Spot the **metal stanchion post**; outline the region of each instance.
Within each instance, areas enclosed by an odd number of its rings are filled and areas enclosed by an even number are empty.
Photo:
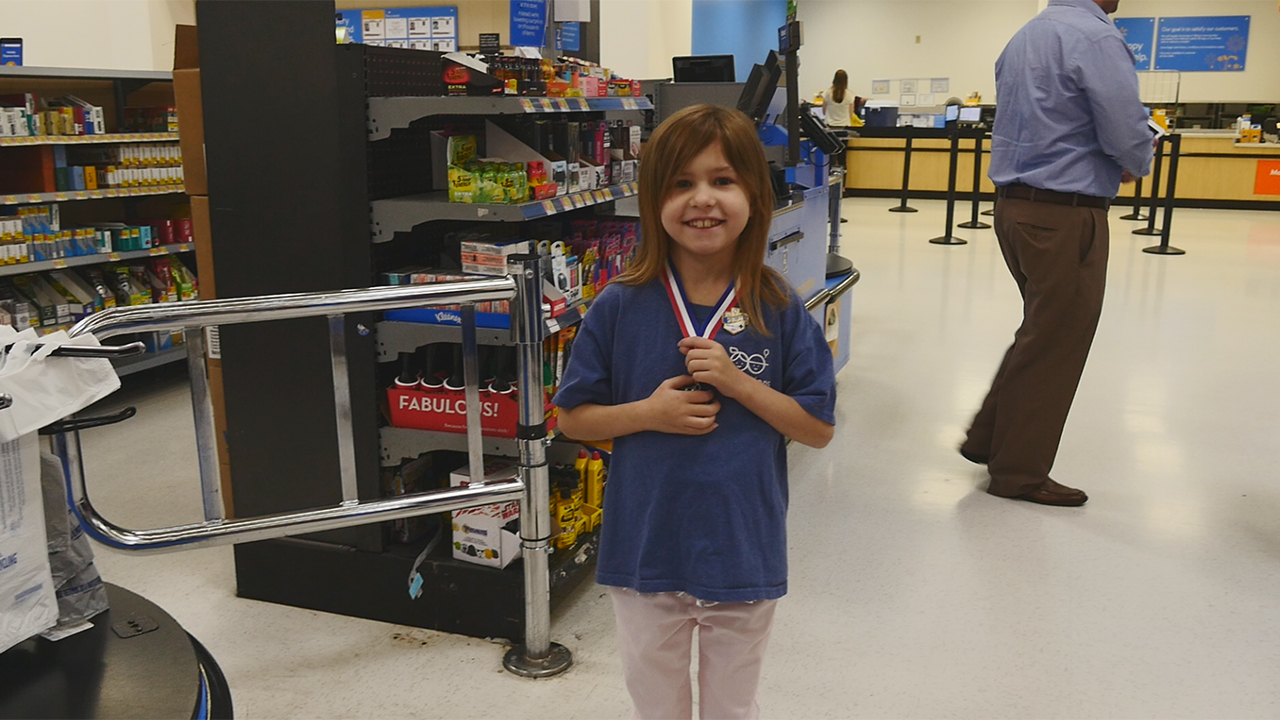
[[[890,212],[907,213],[914,213],[919,210],[908,206],[908,196],[910,176],[910,170],[912,150],[912,138],[908,135],[905,140],[903,167],[903,177],[901,193],[900,205],[889,209]]]
[[[952,236],[956,195],[956,186],[958,167],[958,132],[954,127],[950,134],[950,164],[947,196],[946,229],[944,235],[928,241],[933,244],[948,245],[965,245],[968,241]]]
[[[509,260],[515,271],[517,293],[511,309],[512,331],[518,354],[519,423],[517,427],[521,474],[525,488],[520,510],[520,527],[525,587],[525,642],[510,649],[504,657],[504,667],[514,674],[534,678],[549,677],[567,670],[572,663],[572,654],[566,647],[550,641],[550,585],[548,565],[551,530],[549,469],[547,465],[545,407],[542,372],[543,360],[542,353],[545,325],[542,315],[542,280],[539,255],[514,255]]]
[[[1131,212],[1127,215],[1120,216],[1118,219],[1136,221],[1146,221],[1149,217],[1142,215],[1143,189],[1143,179],[1138,177],[1135,181],[1134,192]]]
[[[1159,187],[1163,161],[1163,153],[1166,137],[1162,136],[1156,144],[1153,172],[1151,178],[1151,190],[1149,199],[1148,224],[1145,228],[1140,228],[1133,230],[1133,234],[1152,236],[1162,234],[1162,229],[1155,228],[1156,214],[1158,205]]]
[[[979,131],[974,140],[975,151],[974,156],[974,165],[972,193],[972,208],[971,219],[964,223],[959,224],[958,227],[969,229],[986,229],[992,226],[979,220],[980,208],[980,195],[982,171],[982,161],[984,133]]]
[[[1180,143],[1181,137],[1178,133],[1167,136],[1170,146],[1170,155],[1169,170],[1165,196],[1163,224],[1160,245],[1146,248],[1142,251],[1152,254],[1173,255],[1183,255],[1186,251],[1169,245],[1177,176],[1177,171],[1180,152]]]

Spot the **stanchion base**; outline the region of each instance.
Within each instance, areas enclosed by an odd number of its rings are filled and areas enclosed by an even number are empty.
[[[967,241],[950,235],[930,239],[928,242],[932,244],[947,245],[963,245],[967,244]]]
[[[1163,228],[1140,228],[1132,231],[1132,234],[1148,236],[1159,236],[1163,234]]]
[[[1186,251],[1172,246],[1154,246],[1152,247],[1144,248],[1143,252],[1151,254],[1168,255],[1182,255],[1186,254]]]
[[[557,675],[568,669],[572,664],[572,654],[567,648],[557,643],[551,642],[547,657],[542,659],[532,659],[527,657],[524,645],[518,645],[509,650],[504,657],[503,665],[506,670],[520,676],[530,678],[544,678]]]
[[[915,213],[919,211],[914,208],[907,206],[894,206],[896,207],[889,208],[889,212],[904,213]]]
[[[957,227],[968,229],[987,229],[991,227],[989,224],[981,222],[966,221],[966,222],[957,224]]]
[[[994,216],[995,214],[994,208],[988,209],[981,212],[980,215],[985,216]]]
[[[1118,217],[1118,219],[1132,221],[1140,221],[1144,222],[1149,220],[1148,216],[1139,215],[1134,213],[1130,213],[1130,214]]]

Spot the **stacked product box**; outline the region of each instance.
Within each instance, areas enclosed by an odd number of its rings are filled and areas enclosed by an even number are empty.
[[[131,143],[80,147],[76,146],[57,146],[53,147],[55,183],[58,191],[73,191],[112,188],[155,187],[183,184],[183,175],[181,151],[178,143]]]
[[[519,534],[519,501],[510,501],[452,512],[453,555],[455,559],[503,569],[522,554]],[[483,481],[492,482],[517,478],[519,473],[518,461],[508,458],[485,457]],[[450,487],[466,487],[472,482],[469,466],[464,466],[452,472],[450,478]]]
[[[54,270],[43,273],[17,276],[0,280],[0,320],[20,330],[30,327],[42,333],[64,328],[96,312],[115,307],[198,299],[198,284],[195,276],[178,258],[160,257],[129,265]],[[146,333],[144,339],[153,350],[170,347],[169,333]]]
[[[106,134],[107,130],[103,108],[91,104],[73,95],[45,98],[41,99],[30,93],[0,95],[0,137],[57,136],[72,136]]]
[[[126,107],[124,111],[124,131],[144,133],[165,132],[173,133],[179,131],[177,108],[173,106],[156,106],[152,107]]]
[[[150,249],[154,247],[191,242],[193,229],[191,218],[159,219],[133,223],[93,223],[83,227],[62,227],[58,204],[18,207],[14,216],[0,216],[0,264],[13,264],[51,260],[105,253]]]

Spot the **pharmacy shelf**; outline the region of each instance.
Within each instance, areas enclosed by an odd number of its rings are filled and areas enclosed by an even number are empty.
[[[388,137],[393,129],[406,128],[413,122],[425,117],[447,115],[511,115],[636,110],[651,110],[655,108],[646,97],[564,98],[488,96],[480,97],[454,96],[435,96],[431,97],[370,97],[367,102],[367,123],[369,140],[379,140]]]
[[[518,222],[536,219],[632,196],[638,194],[638,183],[630,182],[600,190],[584,191],[550,199],[519,204],[484,204],[450,203],[444,191],[380,200],[371,202],[372,242],[379,243],[391,241],[397,232],[406,232],[423,223],[440,220],[502,222]]]
[[[168,350],[111,360],[118,376],[123,376],[186,359],[187,355],[185,344]]]
[[[65,258],[48,261],[31,262],[0,266],[0,277],[33,273],[72,267],[93,265],[176,254],[193,251],[194,243],[183,243],[154,247],[146,250],[103,253]]]
[[[140,71],[76,68],[63,68],[20,66],[0,66],[0,78],[59,78],[101,80],[166,81],[172,81],[172,73],[168,71]]]
[[[7,137],[0,138],[0,146],[67,145],[142,142],[177,142],[179,138],[178,132],[170,132],[160,133],[121,133],[99,134],[67,136],[47,136]]]
[[[398,321],[383,321],[376,324],[378,347],[378,362],[395,361],[400,353],[412,352],[423,345],[438,343],[461,343],[461,330],[460,326]],[[477,344],[489,346],[515,346],[509,329],[477,327]],[[578,324],[582,320],[583,306],[577,306],[556,317],[545,320],[548,335]]]
[[[181,185],[162,185],[164,186],[118,188],[78,191],[65,191],[10,195],[0,195],[0,205],[9,205],[32,204],[124,197],[129,197],[185,193],[185,187]]]
[[[468,453],[468,436],[464,433],[443,432],[386,426],[380,429],[380,461],[383,467],[396,467],[405,459],[415,458],[424,453],[436,450],[447,450]],[[485,454],[509,457],[519,457],[518,439],[512,438],[505,438],[482,436],[482,447]],[[553,430],[548,433],[548,440],[553,439],[559,435],[559,430]]]

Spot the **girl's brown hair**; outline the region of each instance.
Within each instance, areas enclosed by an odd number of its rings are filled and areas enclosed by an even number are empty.
[[[656,129],[645,147],[640,169],[639,194],[642,236],[633,265],[618,281],[628,285],[643,285],[662,277],[668,262],[672,240],[662,224],[661,215],[663,205],[673,189],[676,178],[692,159],[711,146],[719,144],[749,201],[750,213],[747,223],[738,240],[733,268],[737,281],[738,304],[748,315],[748,324],[762,334],[770,335],[762,320],[761,300],[776,308],[785,307],[790,299],[785,279],[763,264],[774,205],[774,197],[768,165],[754,123],[740,111],[708,105],[696,105],[677,112]]]
[[[831,97],[834,102],[839,103],[843,103],[846,92],[848,83],[847,73],[842,69],[838,69],[835,73],[831,90]]]

